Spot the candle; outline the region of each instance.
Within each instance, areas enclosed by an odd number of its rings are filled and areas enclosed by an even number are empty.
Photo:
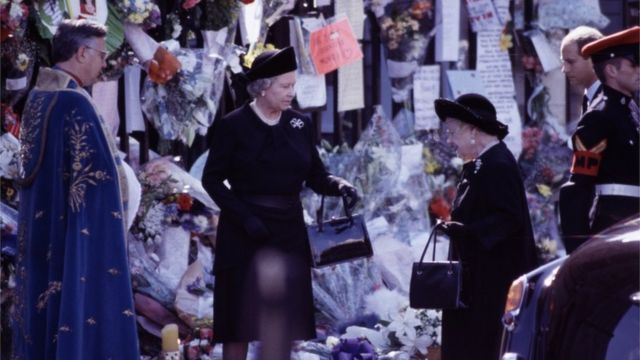
[[[176,324],[168,324],[163,328],[161,332],[162,338],[162,350],[165,352],[170,352],[179,351],[178,332],[178,328]]]

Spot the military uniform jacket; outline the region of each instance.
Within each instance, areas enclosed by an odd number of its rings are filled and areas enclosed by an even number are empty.
[[[603,84],[603,91],[592,103],[580,121],[572,138],[574,154],[569,182],[561,188],[560,199],[561,222],[565,244],[568,251],[572,251],[589,236],[629,216],[639,212],[639,199],[635,197],[600,195],[596,196],[596,186],[607,184],[619,184],[636,186],[640,185],[640,157],[639,134],[637,126],[633,119],[629,105],[631,98]]]
[[[257,250],[264,246],[272,246],[310,262],[310,250],[299,195],[304,183],[317,193],[328,195],[339,195],[338,185],[330,176],[319,157],[313,138],[311,121],[305,116],[292,110],[284,110],[278,124],[271,126],[263,122],[246,103],[215,124],[214,137],[208,160],[203,173],[203,186],[221,209],[216,246],[216,260],[214,269],[218,271],[236,266],[245,266],[252,258]],[[287,209],[276,209],[253,204],[246,198],[265,195],[293,198],[292,206]],[[266,226],[270,238],[265,242],[256,241],[248,234],[244,225],[252,216],[257,218]],[[226,179],[230,185],[230,189],[223,184]]]
[[[496,359],[500,337],[500,321],[508,289],[513,280],[537,266],[537,256],[523,182],[515,159],[504,143],[500,142],[487,150],[475,160],[464,165],[452,214],[452,220],[464,223],[467,235],[461,238],[451,238],[455,256],[463,263],[462,301],[468,305],[467,309],[443,311],[443,360],[470,359]]]

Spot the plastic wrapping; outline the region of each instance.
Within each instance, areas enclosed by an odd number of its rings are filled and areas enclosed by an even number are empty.
[[[226,63],[221,56],[199,49],[190,49],[176,48],[175,43],[167,42],[170,47],[170,51],[178,60],[182,67],[181,71],[174,77],[163,85],[156,84],[147,77],[143,87],[142,108],[144,112],[164,139],[172,140],[177,139],[189,145],[192,143],[196,134],[205,135],[214,118],[218,108],[218,103],[223,88]]]
[[[327,329],[328,333],[337,334],[340,329],[364,316],[364,300],[366,296],[375,290],[383,286],[381,276],[375,264],[367,260],[360,260],[329,267],[312,270],[314,303],[320,314],[316,320],[318,325]]]

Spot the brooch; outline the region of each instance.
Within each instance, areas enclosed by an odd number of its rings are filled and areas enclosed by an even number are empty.
[[[480,169],[482,165],[482,163],[481,159],[476,159],[475,161],[475,165],[474,174],[477,174]]]
[[[290,122],[290,123],[293,128],[297,128],[301,129],[304,125],[304,122],[298,118],[293,118]]]

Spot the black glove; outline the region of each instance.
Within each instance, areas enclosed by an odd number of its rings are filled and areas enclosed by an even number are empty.
[[[268,240],[270,236],[268,230],[264,224],[258,217],[252,216],[245,220],[244,224],[244,228],[248,235],[253,239],[262,242],[264,242]]]
[[[451,238],[462,239],[468,235],[468,230],[465,225],[459,222],[451,221],[448,221],[441,223],[440,228],[445,234]]]
[[[356,205],[360,198],[355,187],[345,181],[344,183],[340,185],[339,190],[342,196],[345,200],[345,205],[348,210],[353,209],[355,205]]]

